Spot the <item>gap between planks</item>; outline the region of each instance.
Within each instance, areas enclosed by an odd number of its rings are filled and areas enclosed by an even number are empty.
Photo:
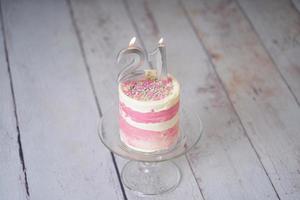
[[[23,151],[22,144],[21,135],[19,127],[19,121],[17,111],[17,107],[15,98],[15,94],[14,89],[13,80],[11,72],[10,64],[7,46],[7,42],[5,26],[3,15],[2,5],[2,1],[0,1],[0,16],[1,20],[0,21],[1,25],[1,29],[3,36],[3,41],[5,56],[5,58],[7,66],[8,73],[12,98],[13,108],[14,110],[15,124],[17,132],[17,138],[20,163],[21,163],[24,176],[24,180],[26,192],[26,198],[29,199],[30,199],[30,191],[27,178],[26,167]]]
[[[144,41],[143,41],[140,33],[138,29],[138,27],[133,18],[133,16],[131,12],[130,13],[129,5],[127,1],[128,0],[122,0],[122,2],[123,4],[129,19],[134,29],[138,39],[139,39],[140,42],[142,46],[143,50],[146,50],[146,46]],[[146,59],[146,61],[149,67],[152,68],[153,68],[152,64],[151,66],[148,59]]]
[[[287,80],[279,68],[277,62],[275,62],[275,61],[266,47],[260,35],[257,31],[249,17],[246,13],[242,6],[241,6],[239,1],[238,0],[234,0],[237,6],[243,15],[250,25],[254,33],[256,34],[260,44],[263,48],[267,54],[273,65],[276,70],[287,87],[289,91],[293,97],[296,103],[300,106],[300,102]]]
[[[52,2],[54,6],[49,8],[46,4],[32,1],[26,2],[18,1],[18,4],[12,4],[4,1],[3,7],[8,37],[8,50],[10,54],[12,75],[14,79],[16,98],[16,103],[18,107],[18,113],[20,121],[20,129],[23,134],[23,124],[24,126],[24,133],[22,138],[27,165],[27,172],[29,179],[31,200],[37,196],[47,194],[46,198],[51,198],[51,196],[72,196],[76,199],[83,195],[86,199],[90,196],[101,196],[108,194],[111,196],[117,195],[118,198],[123,199],[118,181],[117,181],[111,157],[104,148],[99,148],[98,139],[95,134],[92,134],[93,141],[87,139],[89,143],[92,147],[82,145],[82,139],[90,138],[85,134],[96,133],[96,124],[99,117],[83,62],[78,43],[73,28],[69,14],[67,5],[65,1]],[[31,81],[33,77],[39,79],[41,76],[40,83],[45,83],[51,86],[54,85],[54,90],[46,93],[41,93],[42,100],[35,98],[35,94],[28,96],[31,90],[33,93],[39,92],[40,84],[36,88],[34,87],[37,82]],[[71,97],[63,95],[68,92],[56,87],[55,80],[61,85],[65,83],[70,85],[67,86],[74,98],[70,98],[64,102],[47,102],[48,98]],[[59,148],[57,152],[52,151],[58,149],[45,148],[46,154],[41,150],[35,158],[35,149],[52,143]],[[36,51],[37,47],[28,40],[23,42],[24,38],[32,38],[32,43],[36,42],[42,45],[44,40],[47,45],[41,46],[43,50],[49,46],[49,48],[46,52]],[[63,138],[55,141],[54,134],[48,134],[47,130],[51,130],[53,125]],[[23,56],[28,52],[21,51],[22,47],[33,48],[28,50],[32,57],[36,62],[32,63],[28,62],[28,57]],[[50,136],[42,141],[46,145],[33,141],[33,146],[27,143],[40,138],[40,132],[45,133],[44,136]],[[53,19],[53,10],[56,6],[63,9],[58,10],[56,16],[66,19],[59,22]],[[57,66],[58,68],[49,75],[49,71],[38,73],[40,68],[36,63],[42,66],[45,62],[45,70],[50,70]],[[56,108],[60,108],[59,112],[55,111],[49,115],[49,112],[44,112],[48,105]],[[33,72],[31,77],[21,72],[23,65],[29,64],[25,72]],[[28,26],[24,27],[18,25],[25,23],[15,23],[27,18]],[[30,113],[26,116],[27,112],[32,110],[41,115],[39,119]],[[61,162],[61,153],[66,153],[71,159],[66,158]],[[36,129],[32,129],[37,122],[40,123],[47,122]],[[45,19],[49,21],[48,30],[43,27]],[[99,159],[103,152],[106,156],[106,162],[102,162],[101,158]],[[72,137],[69,132],[78,132],[78,137]],[[64,118],[71,119],[66,123],[57,120]],[[70,56],[64,60],[64,53],[71,52]],[[36,19],[35,14],[41,14],[41,21]],[[67,41],[60,46],[56,42],[61,40]],[[64,105],[71,105],[65,109],[72,114],[68,116],[69,112],[64,112]],[[71,66],[75,68],[65,71],[59,71],[63,68],[66,69]],[[33,30],[37,37],[31,37],[32,35],[29,30]],[[66,117],[59,118],[61,113],[67,113]],[[51,118],[54,113],[53,124],[48,123]],[[92,165],[84,165],[85,163],[80,161],[88,161]],[[79,150],[77,155],[69,150]],[[27,28],[34,24],[37,29]],[[39,60],[39,56],[43,56],[47,59]],[[37,137],[30,137],[31,133],[35,133]],[[26,97],[30,98],[30,102],[24,101]],[[37,12],[29,12],[38,7]],[[11,51],[15,46],[17,51]],[[44,162],[38,162],[40,157]],[[104,183],[100,188],[98,183]],[[62,32],[55,32],[56,28]],[[92,157],[86,154],[93,153]],[[29,86],[27,92],[27,88],[21,85]],[[100,171],[101,168],[108,173]],[[18,12],[12,12],[14,8]],[[41,36],[44,30],[46,34]],[[84,122],[82,124],[72,122]],[[64,145],[70,145],[66,149]],[[103,169],[103,165],[109,166]],[[33,68],[37,65],[38,69]],[[41,106],[35,105],[41,103]],[[99,150],[96,155],[96,149]],[[69,139],[73,140],[68,143]],[[95,156],[99,157],[95,160]],[[70,192],[66,192],[68,188]],[[83,156],[79,158],[76,156]],[[49,128],[43,129],[48,126]],[[22,43],[22,45],[16,45]]]
[[[246,137],[255,153],[257,158],[267,177],[278,199],[280,200],[280,198],[276,189],[275,188],[273,183],[267,171],[262,162],[260,157],[249,136],[246,129],[245,129],[244,125],[241,120],[241,119],[234,106],[223,82],[219,75],[220,74],[216,71],[216,67],[215,65],[212,61],[212,59],[211,55],[205,45],[204,45],[202,40],[197,33],[196,27],[195,27],[189,14],[187,10],[184,5],[183,6],[182,0],[179,0],[180,7],[181,7],[184,13],[198,40],[200,44],[203,48],[204,49],[206,54],[213,69],[218,79],[218,80],[221,84],[222,88],[224,91],[232,109],[235,115],[237,116],[239,123],[241,126]]]
[[[97,108],[100,119],[103,115],[99,102],[98,98],[96,94],[95,86],[93,82],[92,77],[89,66],[87,60],[83,45],[83,42],[81,37],[80,32],[77,25],[75,21],[73,8],[72,5],[71,0],[66,0],[66,1],[68,5],[70,15],[73,27],[75,31],[76,36],[79,44],[81,55],[82,55],[85,67],[88,77],[89,81]],[[124,200],[127,200],[127,196],[126,195],[123,183],[122,183],[120,174],[117,163],[116,162],[115,155],[110,151],[111,156],[118,179],[122,193]]]
[[[243,15],[236,6],[233,1],[218,1],[208,4],[202,3],[200,7],[194,9],[193,4],[184,3],[193,23],[194,27],[197,31],[197,37],[199,36],[202,42],[208,49],[210,54],[212,54],[213,63],[222,80],[223,85],[225,86],[230,97],[231,101],[239,115],[239,119],[244,122],[243,127],[247,129],[247,134],[250,137],[261,156],[261,160],[267,170],[278,193],[282,199],[296,197],[298,191],[297,174],[297,152],[293,151],[293,147],[297,148],[297,144],[296,139],[298,138],[297,131],[297,117],[292,116],[299,116],[297,110],[298,106],[284,82],[281,78],[265,50],[260,44],[256,34],[252,32],[252,28]],[[283,127],[291,122],[293,126],[289,129],[276,127],[277,123],[272,121],[272,125],[268,124],[259,124],[259,118],[255,118],[255,110],[257,110],[259,114],[268,119],[272,117],[272,113],[267,111],[268,105],[264,106],[266,110],[257,109],[259,105],[264,105],[265,102],[259,99],[258,103],[250,104],[257,99],[253,98],[251,101],[251,93],[243,94],[241,89],[253,88],[246,80],[244,85],[240,87],[240,91],[233,90],[230,86],[230,81],[227,82],[228,77],[227,73],[231,74],[236,67],[235,63],[242,66],[245,65],[237,59],[237,63],[234,61],[235,59],[231,53],[232,48],[226,53],[227,49],[217,44],[214,39],[223,39],[221,33],[227,33],[238,34],[238,30],[241,30],[242,27],[244,31],[247,30],[244,35],[238,36],[236,47],[240,47],[245,44],[246,36],[250,39],[256,39],[254,40],[250,40],[254,45],[255,48],[250,50],[246,47],[247,56],[242,57],[245,61],[253,55],[251,50],[256,50],[262,55],[262,59],[266,62],[262,65],[270,68],[262,68],[263,74],[259,75],[263,80],[263,76],[268,74],[266,70],[269,70],[270,76],[269,82],[274,83],[276,87],[285,97],[278,95],[268,99],[276,109],[280,121],[283,125]],[[222,26],[221,22],[228,23],[228,20],[221,18],[226,11],[233,11],[233,8],[235,12],[229,12],[232,14],[227,18],[231,17],[236,20],[240,20],[236,27],[232,23]],[[220,51],[225,55],[222,63],[218,63],[212,52],[212,49]],[[248,125],[254,123],[258,125],[262,132],[257,132],[264,136],[261,143],[255,131]],[[290,170],[294,171],[289,171],[285,167],[284,161],[288,159],[285,154],[288,153],[289,148],[291,151],[291,159]],[[278,146],[274,146],[278,141],[284,144],[286,153],[280,155],[281,152],[275,153]],[[218,26],[209,26],[203,28],[206,21],[214,23]],[[214,18],[214,14],[208,12],[204,14],[203,8],[215,12],[216,10],[216,18]],[[230,45],[234,45],[235,38],[229,37]],[[275,132],[282,137],[282,140],[276,140]],[[245,105],[245,110],[243,108],[243,104],[248,103],[247,99],[250,99],[249,106]],[[295,173],[295,175],[291,175],[290,178],[286,177],[287,173]],[[268,131],[263,130],[267,128],[272,134],[274,131],[274,135],[268,135]],[[278,163],[275,166],[272,159],[277,159]],[[249,123],[244,120],[249,120],[248,115],[245,111],[249,112],[250,119]],[[290,140],[295,142],[294,147],[292,144],[288,145]],[[293,134],[293,138],[288,138],[288,133]],[[286,121],[283,120],[286,115],[292,118],[291,119],[285,118]],[[229,59],[228,70],[226,67],[226,61],[228,62]],[[255,65],[257,71],[259,69],[259,65]],[[277,167],[280,171],[280,174],[277,174]],[[264,86],[263,84],[259,83],[260,88]],[[288,185],[290,183],[290,187],[284,187],[284,185]],[[248,67],[246,72],[251,72]],[[212,33],[216,32],[217,37]],[[237,53],[237,49],[232,52]],[[251,107],[255,109],[251,112]],[[290,106],[292,110],[287,110]],[[228,6],[229,2],[233,3]],[[271,172],[276,169],[275,173]],[[217,60],[221,62],[221,58]],[[266,138],[269,136],[274,138]],[[241,16],[241,19],[236,17]],[[249,67],[249,64],[244,66]],[[281,104],[286,105],[281,107]],[[263,148],[265,145],[267,149]],[[239,72],[243,72],[241,69]],[[270,146],[268,150],[268,145]],[[279,155],[280,157],[275,157]]]

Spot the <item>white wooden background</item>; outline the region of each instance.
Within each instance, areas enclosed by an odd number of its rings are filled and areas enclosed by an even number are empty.
[[[98,119],[110,103],[110,98],[117,98],[115,87],[115,76],[120,69],[116,66],[115,57],[118,51],[126,46],[131,36],[137,36],[143,48],[153,49],[162,35],[167,43],[169,69],[182,83],[182,98],[194,106],[196,111],[201,117],[205,126],[205,133],[200,143],[187,155],[176,160],[183,172],[183,179],[177,190],[167,194],[145,199],[204,200],[265,200],[300,200],[300,14],[295,5],[299,0],[160,0],[1,0],[0,63],[0,200],[51,200],[140,199],[125,188],[120,181],[120,170],[126,161],[112,154],[100,143],[96,132]]]

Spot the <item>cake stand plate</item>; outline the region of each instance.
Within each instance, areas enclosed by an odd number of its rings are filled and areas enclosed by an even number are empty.
[[[123,184],[129,189],[140,195],[158,195],[172,190],[176,188],[180,182],[181,178],[181,173],[179,168],[175,163],[170,160],[183,155],[196,145],[200,139],[203,131],[203,126],[201,121],[197,114],[189,107],[181,103],[181,107],[179,113],[180,118],[179,121],[179,133],[180,135],[178,141],[174,146],[167,150],[152,152],[142,152],[134,150],[126,146],[121,140],[119,134],[119,121],[118,123],[119,113],[118,106],[112,106],[102,115],[98,128],[98,135],[104,145],[112,152],[124,158],[131,160],[123,167],[121,175]]]

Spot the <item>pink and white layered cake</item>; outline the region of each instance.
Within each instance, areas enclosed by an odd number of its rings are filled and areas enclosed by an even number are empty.
[[[119,84],[119,98],[120,102],[119,106],[120,112],[120,137],[124,144],[135,150],[145,152],[153,152],[167,149],[173,146],[177,141],[179,134],[179,100],[180,86],[176,79],[170,75],[160,80],[156,79],[156,70],[145,70],[145,77],[138,80],[131,80],[123,82]]]

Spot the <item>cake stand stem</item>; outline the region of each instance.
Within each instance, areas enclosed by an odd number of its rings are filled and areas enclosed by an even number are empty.
[[[162,194],[166,192],[170,191],[176,188],[180,182],[181,178],[181,173],[179,167],[175,163],[171,161],[155,162],[148,162],[128,161],[123,169],[121,176],[123,184],[130,190],[138,194],[143,196],[148,195],[155,195]]]

